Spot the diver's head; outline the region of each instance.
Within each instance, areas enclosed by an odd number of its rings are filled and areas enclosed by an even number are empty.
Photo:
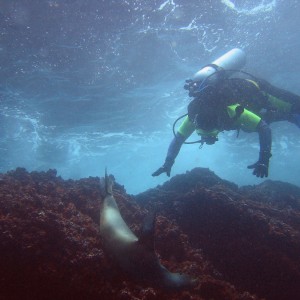
[[[195,98],[188,106],[188,116],[191,122],[194,124],[195,128],[200,129],[207,131],[210,131],[215,129],[217,125],[218,121],[218,110],[212,98],[211,99],[203,98]]]

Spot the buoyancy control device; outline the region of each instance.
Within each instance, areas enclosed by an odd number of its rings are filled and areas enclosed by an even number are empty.
[[[205,89],[210,83],[216,84],[217,81],[223,78],[228,78],[232,76],[235,72],[239,72],[244,66],[246,62],[246,56],[244,51],[238,48],[234,48],[218,58],[211,63],[203,67],[197,72],[194,75],[192,79],[186,80],[185,89],[189,91],[189,97],[195,97]],[[175,129],[176,123],[188,114],[184,114],[186,115],[181,116],[174,122],[173,127],[173,132],[176,136]],[[193,142],[183,142],[186,144],[202,143],[202,146],[204,142],[202,138],[201,140]],[[244,71],[243,73],[247,74],[252,76]]]

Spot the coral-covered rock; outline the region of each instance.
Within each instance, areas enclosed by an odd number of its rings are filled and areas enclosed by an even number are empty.
[[[207,179],[214,176],[206,171],[197,170],[198,182],[193,181],[191,186],[190,176],[178,175],[171,188],[171,182],[155,189],[148,191],[137,196],[137,200],[150,210],[152,206],[159,206],[162,214],[172,217],[174,223],[187,235],[192,246],[201,249],[204,256],[212,265],[216,269],[222,274],[222,278],[239,288],[269,299],[296,299],[300,293],[300,214],[298,210],[286,205],[278,205],[279,194],[289,193],[289,197],[293,197],[295,202],[299,201],[298,188],[284,183],[260,185],[256,187],[238,189],[218,180],[207,185]],[[177,190],[177,182],[181,182],[181,186],[188,185],[189,191],[182,189]],[[271,189],[278,190],[274,195]],[[171,190],[172,197],[167,197]]]
[[[79,180],[64,180],[56,175],[56,171],[40,172],[28,172],[22,168],[0,175],[0,299],[200,299],[296,299],[300,292],[300,214],[296,205],[278,205],[277,195],[286,188],[285,192],[298,203],[299,197],[296,191],[283,183],[275,183],[238,189],[236,185],[222,180],[207,169],[195,169],[183,175],[176,176],[164,185],[148,191],[134,197],[127,195],[123,187],[115,184],[114,194],[123,217],[132,230],[138,235],[144,218],[149,210],[158,210],[155,232],[155,247],[162,264],[173,272],[183,272],[197,278],[200,282],[194,289],[174,292],[161,290],[147,282],[142,282],[125,274],[105,250],[99,232],[99,216],[103,199],[99,178],[87,178]]]
[[[248,198],[260,202],[267,204],[271,204],[271,205],[280,209],[287,208],[295,209],[296,210],[300,210],[300,187],[287,183],[277,181],[267,180],[262,183],[256,186],[245,186],[240,189]]]

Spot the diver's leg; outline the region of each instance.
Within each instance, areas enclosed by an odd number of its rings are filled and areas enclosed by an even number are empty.
[[[298,127],[300,128],[300,104],[297,103],[297,104],[292,105],[290,114],[289,119],[288,121],[294,124]]]

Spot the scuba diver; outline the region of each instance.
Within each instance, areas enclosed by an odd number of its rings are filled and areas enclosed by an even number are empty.
[[[271,150],[272,138],[269,124],[278,121],[288,121],[295,124],[300,128],[300,96],[274,86],[264,80],[255,77],[241,70],[245,63],[245,55],[242,50],[235,48],[225,54],[210,64],[199,70],[195,75],[193,79],[186,80],[186,85],[183,87],[189,91],[189,96],[193,98],[188,107],[188,113],[176,120],[173,127],[174,137],[169,146],[166,158],[164,164],[151,175],[156,176],[165,173],[170,176],[171,169],[179,152],[183,144],[198,143],[211,145],[218,141],[218,133],[223,131],[236,130],[239,132],[240,129],[246,132],[257,132],[259,136],[260,151],[258,161],[247,167],[253,170],[253,175],[261,178],[268,177],[269,161],[272,155]],[[196,142],[185,142],[194,131],[201,136],[201,140]],[[176,133],[174,129],[177,121],[184,117],[184,119]],[[233,77],[231,76],[237,72],[240,76]]]

